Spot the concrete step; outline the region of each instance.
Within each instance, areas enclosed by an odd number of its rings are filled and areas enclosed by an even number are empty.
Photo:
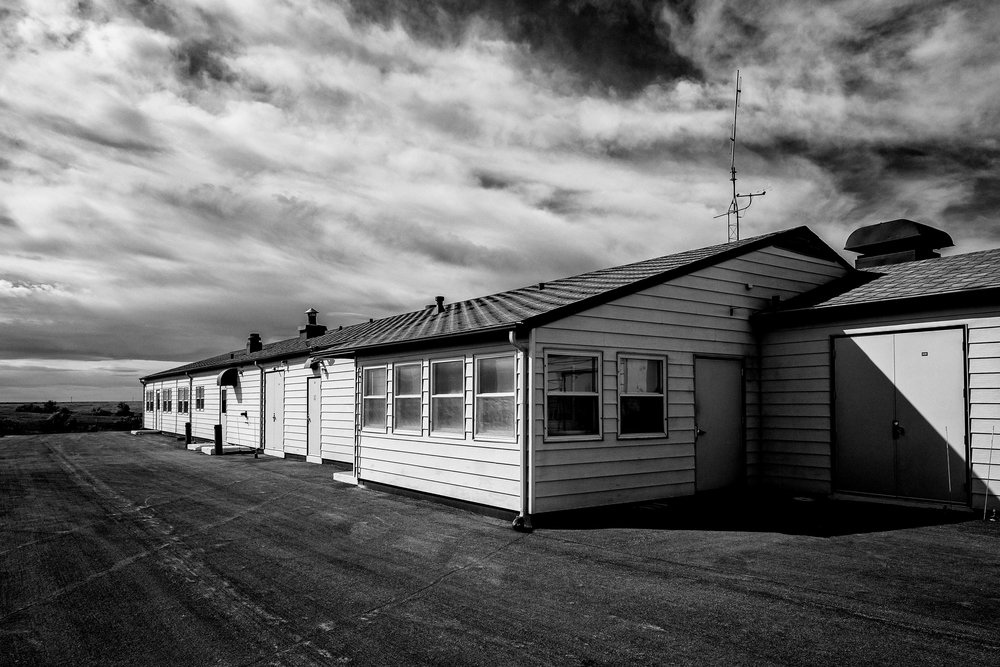
[[[342,483],[354,485],[358,485],[358,479],[352,471],[333,472],[333,480]]]
[[[222,453],[225,454],[248,453],[254,453],[254,448],[246,446],[226,444],[222,446]],[[203,454],[214,455],[215,453],[215,444],[210,445],[205,445],[195,446],[195,449],[200,450]]]

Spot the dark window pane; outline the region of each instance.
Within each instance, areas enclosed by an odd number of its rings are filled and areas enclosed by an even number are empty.
[[[395,428],[399,430],[421,431],[421,400],[418,396],[413,398],[395,398],[394,412]]]
[[[597,385],[596,381],[597,373],[597,358],[588,356],[549,355],[547,359],[547,391],[574,392],[595,392]]]
[[[571,435],[585,435],[598,434],[598,396],[577,396],[549,395],[548,400],[547,429],[550,436]]]
[[[515,363],[514,356],[509,357],[491,358],[477,360],[478,368],[478,393],[506,393],[514,391],[514,369]]]
[[[436,363],[432,365],[433,379],[432,392],[435,394],[459,394],[463,392],[464,386],[464,374],[463,369],[464,363],[461,361],[450,361]]]
[[[464,433],[464,399],[460,397],[453,397],[445,398],[440,397],[432,399],[432,420],[431,425],[432,431],[458,433]]]
[[[664,405],[662,396],[622,396],[621,401],[621,421],[620,428],[622,434],[658,434],[665,433],[664,414]]]
[[[408,364],[404,365],[396,366],[396,384],[394,389],[395,395],[417,395],[421,393],[421,364]]]
[[[498,397],[481,397],[476,399],[476,435],[492,436],[513,437],[515,425],[515,405],[513,396],[502,396]]]

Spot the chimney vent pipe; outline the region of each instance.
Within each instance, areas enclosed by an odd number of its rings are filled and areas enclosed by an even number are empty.
[[[435,296],[435,298],[437,313],[442,313],[445,311],[444,302],[445,296]]]
[[[325,325],[317,324],[316,320],[318,313],[313,307],[305,312],[307,319],[307,324],[299,328],[299,338],[304,340],[325,334],[327,329]]]
[[[247,341],[246,350],[249,355],[262,349],[262,342],[260,334],[257,332],[251,332],[248,337]]]

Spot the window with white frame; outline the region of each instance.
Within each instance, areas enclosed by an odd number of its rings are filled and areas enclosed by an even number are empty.
[[[163,412],[172,412],[172,389],[164,389],[163,392]]]
[[[546,435],[551,437],[600,435],[600,421],[599,380],[600,358],[597,354],[578,353],[572,354],[548,353],[545,358]]]
[[[393,417],[395,431],[420,433],[422,429],[422,398],[421,394],[422,382],[422,362],[395,364],[394,369],[393,397],[394,402]]]
[[[627,355],[620,355],[619,360],[619,434],[625,436],[666,435],[665,412],[665,359],[661,357],[651,357]]]
[[[189,388],[178,388],[177,403],[178,413],[185,414],[189,412]]]
[[[387,386],[387,370],[385,366],[363,367],[362,372],[362,428],[385,430],[386,420]]]
[[[200,411],[205,409],[205,405],[204,386],[196,386],[195,389],[195,409]]]
[[[475,357],[475,436],[489,438],[513,438],[515,434],[515,355],[510,354],[501,356]]]
[[[431,432],[457,434],[464,434],[464,360],[459,360],[431,361]]]
[[[146,392],[146,403],[145,407],[146,411],[151,412],[154,410],[154,391],[150,390]]]

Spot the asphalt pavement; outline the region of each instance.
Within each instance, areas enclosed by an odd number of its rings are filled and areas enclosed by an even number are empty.
[[[169,436],[95,433],[0,438],[0,663],[7,665],[373,665],[816,664],[997,665],[1000,654],[1000,523],[985,522],[976,514],[759,495],[659,502],[631,508],[539,517],[533,533],[514,532],[507,521],[333,481],[331,467],[249,455],[211,456],[190,452]]]

